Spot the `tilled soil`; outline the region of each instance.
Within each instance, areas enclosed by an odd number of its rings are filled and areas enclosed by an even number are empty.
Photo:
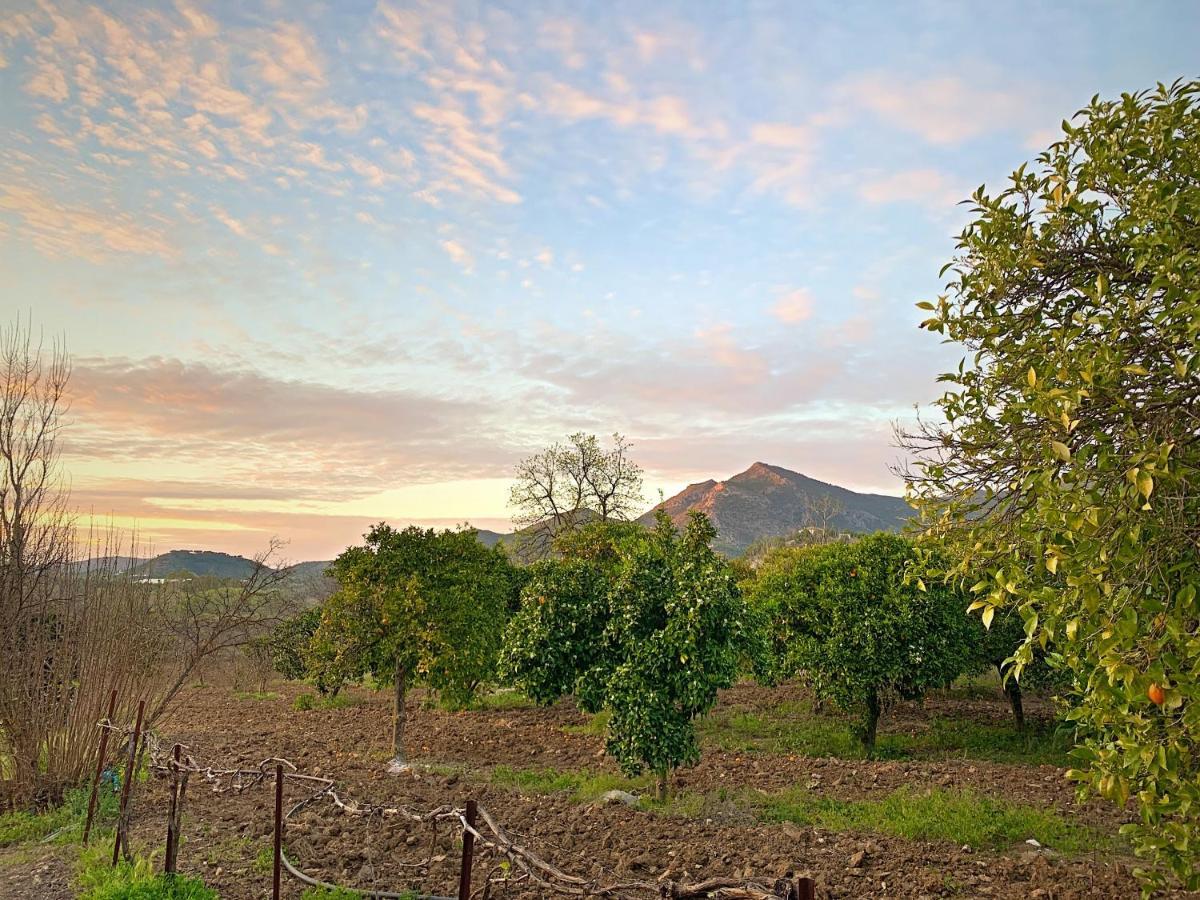
[[[949,844],[750,821],[743,811],[705,808],[698,817],[667,816],[616,805],[581,805],[566,794],[529,796],[484,782],[483,771],[494,766],[615,771],[598,737],[564,732],[563,727],[587,721],[568,701],[547,709],[482,710],[454,714],[410,703],[408,738],[412,757],[435,766],[410,777],[385,775],[389,718],[387,696],[356,691],[363,705],[335,710],[295,711],[290,703],[303,687],[281,684],[278,700],[238,700],[225,689],[193,689],[161,730],[165,738],[183,741],[205,765],[257,767],[266,757],[285,757],[305,773],[336,778],[339,792],[358,801],[425,811],[475,797],[516,839],[556,867],[600,884],[691,882],[724,875],[770,882],[789,870],[815,877],[820,898],[883,898],[985,897],[1066,900],[1137,897],[1131,859],[1106,855],[1062,856],[1023,845],[1002,853],[982,852]],[[902,786],[914,790],[951,785],[1051,809],[1112,833],[1123,817],[1107,805],[1076,806],[1061,769],[966,760],[870,762],[705,750],[701,764],[681,773],[676,785],[699,791],[756,789],[771,792],[800,784],[815,794],[850,799],[884,794]],[[454,830],[390,818],[346,816],[324,801],[300,812],[289,828],[286,843],[292,858],[309,874],[349,886],[455,895],[461,853]],[[273,797],[269,782],[241,793],[215,793],[194,776],[188,790],[180,869],[197,874],[228,898],[268,897]],[[138,790],[134,842],[158,847],[165,828],[166,782],[156,779]],[[902,707],[888,721],[891,729],[919,729],[929,716],[967,714],[973,701],[940,700],[932,708]],[[760,708],[786,695],[741,685],[722,695],[722,705]],[[508,884],[492,890],[495,898],[549,897],[545,888]],[[492,863],[481,857],[474,884],[482,886]],[[285,897],[299,897],[303,886],[285,876]],[[306,796],[302,787],[288,782],[288,805]],[[462,771],[445,776],[447,763]]]

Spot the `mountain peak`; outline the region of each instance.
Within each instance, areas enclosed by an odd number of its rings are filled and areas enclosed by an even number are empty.
[[[902,498],[856,492],[836,485],[828,484],[779,466],[757,461],[744,471],[719,482],[711,480],[690,485],[678,494],[665,500],[638,521],[651,522],[657,509],[662,508],[677,525],[682,525],[691,511],[705,512],[719,533],[714,546],[728,554],[739,554],[758,538],[789,535],[803,528],[822,523],[841,531],[859,533],[881,530],[896,531],[912,516],[912,510]],[[818,514],[818,505],[830,496],[841,510],[831,518]]]

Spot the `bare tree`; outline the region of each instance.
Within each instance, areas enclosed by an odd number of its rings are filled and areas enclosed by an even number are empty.
[[[557,443],[518,463],[509,504],[515,508],[514,524],[523,531],[522,555],[542,556],[557,533],[578,527],[592,520],[628,520],[642,505],[642,469],[629,457],[630,443],[620,434],[613,434],[613,448],[605,450],[596,436],[578,432],[569,436],[564,443]]]
[[[0,554],[0,628],[11,629],[44,603],[48,579],[69,556],[71,530],[66,494],[60,490],[58,436],[67,405],[65,394],[70,375],[70,362],[64,346],[56,341],[48,348],[33,339],[32,328],[18,321],[0,330]]]
[[[163,715],[193,674],[207,661],[230,651],[247,647],[296,613],[302,604],[298,593],[287,585],[291,569],[277,564],[283,543],[274,538],[266,550],[254,557],[252,570],[247,578],[240,580],[199,577],[168,583],[160,613],[164,629],[174,636],[177,654],[172,664],[172,677],[150,712],[147,722],[154,723]]]
[[[825,493],[816,497],[806,496],[804,503],[804,513],[805,527],[821,538],[818,542],[833,540],[833,521],[845,512],[845,506],[843,502],[831,494]]]

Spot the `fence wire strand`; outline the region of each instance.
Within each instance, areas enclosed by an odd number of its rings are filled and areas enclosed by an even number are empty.
[[[284,781],[310,790],[307,796],[292,805],[283,816],[284,825],[308,808],[325,801],[338,813],[367,820],[367,828],[393,818],[429,827],[432,833],[429,853],[424,863],[394,863],[404,867],[427,869],[440,859],[436,855],[439,823],[451,822],[460,839],[469,832],[475,838],[475,853],[492,857],[483,884],[471,892],[472,900],[490,900],[493,888],[537,888],[544,896],[547,892],[564,896],[621,900],[720,898],[724,900],[773,900],[790,895],[791,873],[770,886],[750,878],[720,877],[690,884],[664,879],[656,883],[641,881],[601,881],[601,877],[618,875],[596,862],[600,876],[586,877],[570,874],[537,854],[521,843],[483,805],[478,806],[476,824],[468,824],[465,809],[446,804],[425,812],[416,812],[406,806],[365,803],[338,793],[335,778],[301,773],[288,758],[268,756],[255,767],[201,764],[192,753],[193,748],[181,743],[181,758],[176,762],[166,742],[154,732],[143,733],[143,748],[149,756],[153,772],[194,776],[209,784],[213,793],[241,793],[274,781],[276,764],[284,766]],[[290,875],[305,884],[330,889],[340,888],[383,900],[411,898],[418,900],[456,900],[443,896],[338,885],[310,875],[283,853],[281,863]],[[112,731],[128,742],[134,730],[102,720],[97,727]],[[374,883],[378,885],[378,868],[372,865]]]

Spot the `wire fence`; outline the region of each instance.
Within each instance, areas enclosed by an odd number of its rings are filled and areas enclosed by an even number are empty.
[[[201,761],[193,748],[141,729],[141,708],[131,728],[112,723],[111,714],[99,723],[99,755],[83,839],[86,844],[91,829],[96,793],[106,768],[106,750],[111,747],[127,757],[113,851],[113,866],[123,853],[129,859],[129,799],[136,773],[147,756],[149,770],[170,781],[164,872],[176,872],[184,803],[189,782],[201,781],[215,794],[235,794],[274,787],[272,897],[279,900],[283,873],[307,886],[344,890],[380,900],[487,900],[500,892],[620,900],[688,900],[692,898],[722,898],[726,900],[815,900],[813,879],[788,873],[768,883],[751,878],[716,877],[690,883],[665,879],[655,882],[619,880],[618,873],[596,864],[590,878],[568,872],[531,850],[526,839],[502,825],[495,815],[472,798],[461,805],[450,803],[420,812],[403,805],[367,803],[347,796],[332,777],[303,773],[288,759],[270,755],[254,767]],[[403,822],[410,828],[428,828],[429,838],[423,861],[390,863],[428,873],[436,864],[445,862],[451,849],[462,848],[456,896],[336,884],[307,872],[287,854],[283,839],[289,826],[311,832],[299,817],[320,808],[364,822],[370,827],[388,827],[389,823]],[[284,809],[283,797],[286,784],[300,791],[302,798]],[[484,872],[482,879],[474,879],[474,871]]]

